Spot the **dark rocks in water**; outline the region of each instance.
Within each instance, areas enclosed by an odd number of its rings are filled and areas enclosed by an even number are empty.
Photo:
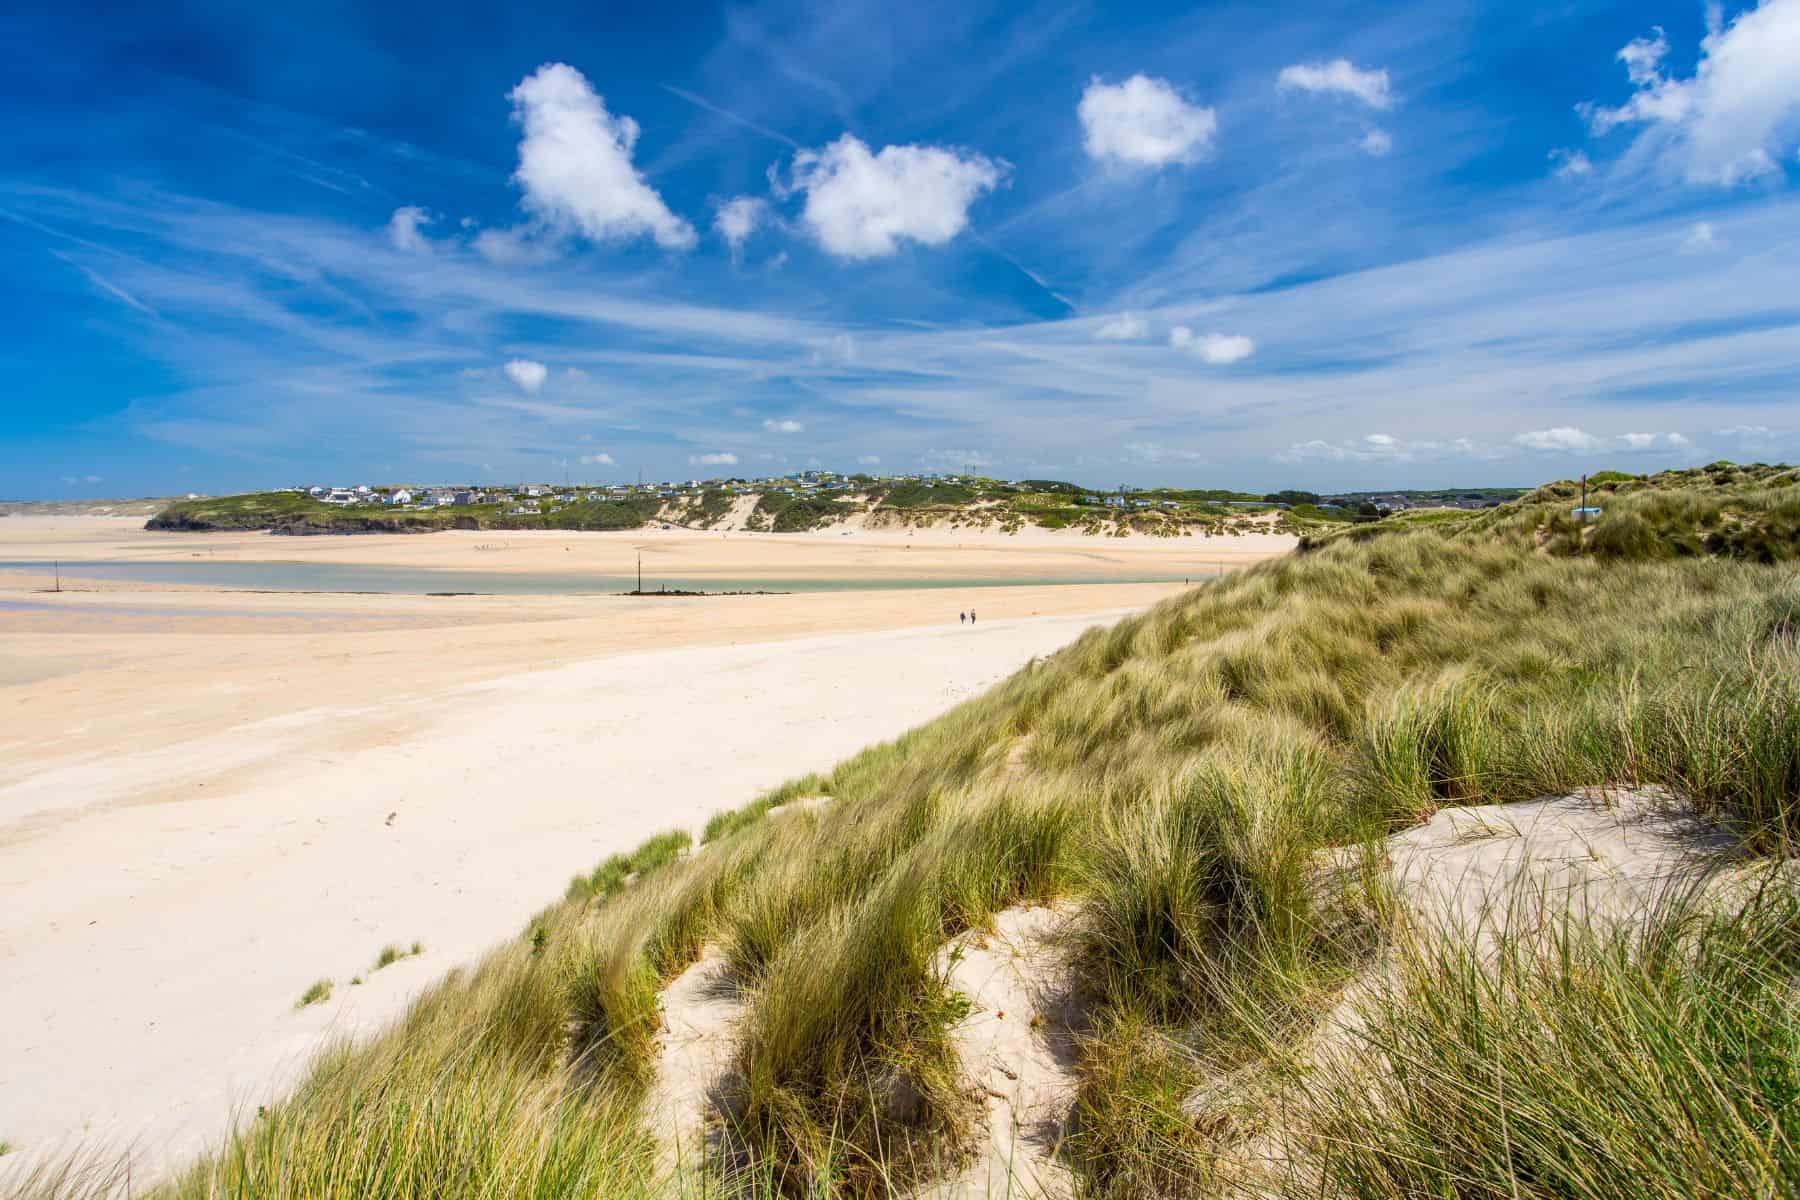
[[[445,525],[376,517],[340,517],[323,523],[309,518],[300,518],[270,525],[269,532],[276,535],[301,536],[396,533],[401,534],[428,533],[444,529]]]

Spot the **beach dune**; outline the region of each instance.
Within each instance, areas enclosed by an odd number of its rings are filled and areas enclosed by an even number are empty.
[[[522,926],[572,875],[664,828],[698,829],[710,814],[920,723],[1099,624],[1181,590],[1178,582],[957,588],[956,573],[1046,575],[1045,562],[951,549],[943,561],[898,545],[862,546],[879,564],[821,561],[803,540],[758,559],[760,569],[867,572],[919,553],[906,570],[944,572],[943,587],[665,600],[601,596],[366,596],[262,594],[73,579],[59,595],[34,571],[0,572],[0,694],[10,718],[0,737],[0,1073],[0,1136],[20,1149],[2,1165],[16,1171],[78,1147],[130,1150],[140,1173],[180,1163],[279,1092],[330,1037],[365,1032],[397,1015],[416,991]],[[0,560],[169,555],[171,542],[111,522],[13,519],[0,523]],[[219,543],[226,553],[274,553],[299,543],[377,561],[386,543],[464,545],[461,559],[426,550],[462,570],[481,552],[446,535],[402,539],[250,537]],[[533,541],[525,557],[635,555],[628,540],[604,551],[580,534],[566,551]],[[735,549],[704,557],[702,535],[682,535],[701,565],[742,571]],[[424,953],[373,971],[381,947],[418,941]],[[320,978],[334,982],[328,1001],[297,1009],[302,992]],[[1136,558],[1119,567],[1107,547],[1099,573],[1150,574]],[[966,608],[980,608],[979,626],[957,622]]]

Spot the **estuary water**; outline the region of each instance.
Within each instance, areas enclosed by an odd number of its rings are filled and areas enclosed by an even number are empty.
[[[111,580],[254,591],[336,593],[545,595],[608,594],[631,591],[637,584],[632,575],[577,572],[498,572],[337,563],[199,560],[93,560],[59,565],[65,580]],[[1209,577],[1212,572],[1198,571],[1185,575],[1056,574],[1041,576],[911,576],[900,574],[846,578],[736,577],[673,574],[645,575],[644,589],[651,592],[661,589],[715,592],[794,592],[1178,582]],[[49,560],[0,560],[0,569],[49,574],[55,565]]]

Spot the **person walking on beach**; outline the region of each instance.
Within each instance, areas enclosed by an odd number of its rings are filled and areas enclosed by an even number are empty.
[[[965,612],[959,611],[959,625],[967,622],[967,613]]]
[[[972,608],[969,612],[969,621],[971,625],[975,623],[976,619],[976,613]]]

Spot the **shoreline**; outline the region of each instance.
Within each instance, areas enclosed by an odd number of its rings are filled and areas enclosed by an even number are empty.
[[[698,828],[711,813],[917,725],[1122,610],[1081,615],[985,621],[979,631],[946,625],[608,654],[480,679],[437,692],[429,713],[382,713],[378,697],[350,696],[125,753],[51,763],[0,790],[0,890],[10,898],[2,936],[11,988],[0,1051],[10,1070],[0,1121],[26,1161],[79,1145],[134,1148],[141,1170],[175,1166],[222,1134],[228,1118],[275,1097],[329,1038],[368,1032],[396,1016],[419,990],[517,930],[577,872],[663,828]],[[380,945],[419,941],[426,952],[374,974],[368,966]],[[306,984],[324,975],[338,984],[329,1003],[293,1008]]]
[[[0,697],[11,717],[0,733],[0,967],[11,985],[0,1005],[0,1134],[20,1149],[0,1163],[0,1177],[66,1148],[133,1148],[141,1170],[177,1165],[223,1133],[227,1118],[271,1097],[328,1037],[365,1032],[394,1017],[417,991],[518,929],[575,873],[670,826],[699,827],[711,814],[917,725],[1072,640],[1084,629],[1181,593],[1184,584],[1128,582],[1133,573],[1169,570],[1171,546],[1000,545],[974,538],[904,544],[818,535],[711,536],[661,530],[652,538],[606,534],[354,538],[352,558],[375,567],[601,571],[643,558],[646,578],[716,581],[764,571],[800,581],[791,594],[719,596],[260,592],[109,580],[39,594],[50,574],[0,573]],[[0,561],[162,556],[192,540],[120,528],[120,519],[12,518],[0,523]],[[201,545],[251,565],[297,539],[210,538]],[[901,574],[919,580],[915,587],[824,591],[819,580]],[[378,948],[418,940],[426,953],[369,974]],[[321,975],[337,981],[331,1002],[296,1011],[295,1000]],[[1089,571],[1097,582],[1034,584],[1040,572]],[[1244,543],[1236,567],[1286,548]],[[958,624],[963,609],[979,609],[979,627]]]

